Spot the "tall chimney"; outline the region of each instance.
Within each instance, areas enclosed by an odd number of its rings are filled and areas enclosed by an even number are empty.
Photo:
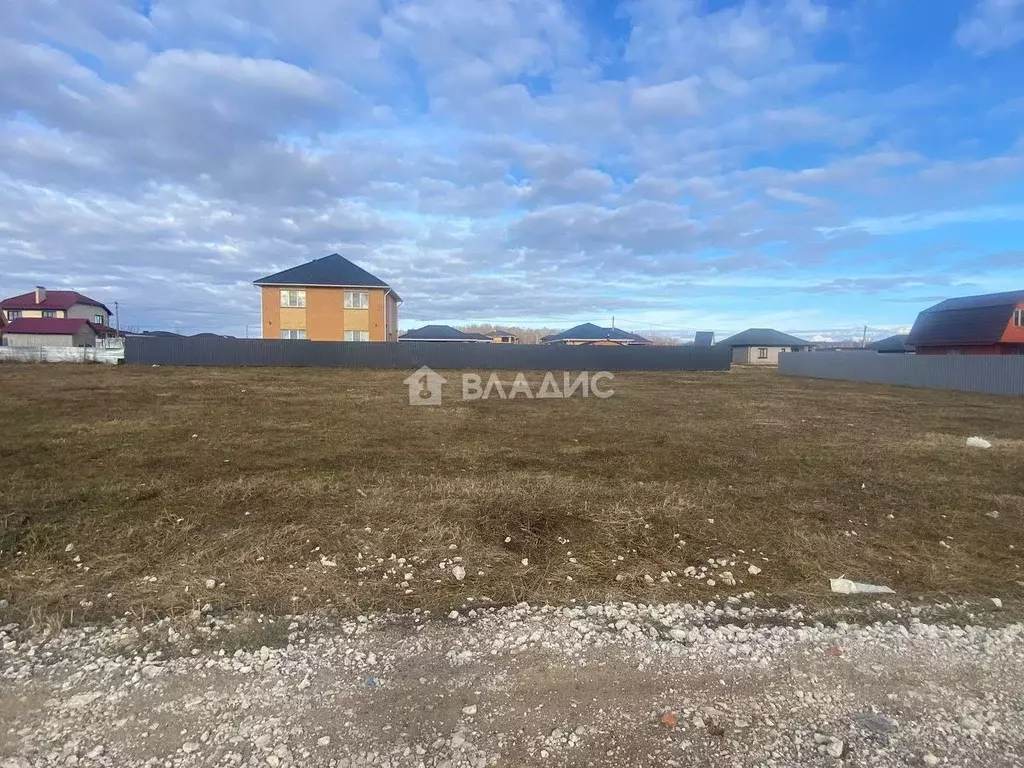
[[[35,300],[36,304],[41,304],[45,301],[46,297],[46,291],[45,287],[41,286],[36,286],[35,291]]]

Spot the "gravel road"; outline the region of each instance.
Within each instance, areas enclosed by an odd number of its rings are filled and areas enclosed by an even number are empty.
[[[969,766],[1024,766],[1024,634],[1020,623],[987,626],[942,624],[919,608],[881,605],[872,610],[881,620],[824,626],[795,608],[783,611],[753,608],[732,597],[727,604],[649,606],[628,604],[560,608],[520,606],[431,617],[215,617],[198,612],[185,619],[68,629],[48,639],[8,624],[0,635],[0,767],[53,766],[471,766]]]

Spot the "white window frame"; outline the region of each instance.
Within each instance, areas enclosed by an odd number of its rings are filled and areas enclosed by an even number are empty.
[[[365,330],[346,330],[344,333],[344,341],[349,342],[369,342],[369,331]]]
[[[95,314],[93,317],[93,322],[99,324],[106,324],[106,317],[101,314]]]
[[[18,319],[22,317],[22,310],[7,310],[7,319],[12,321]]]
[[[345,309],[369,309],[369,291],[363,291],[345,290],[343,299],[344,303],[343,305]]]
[[[41,310],[40,314],[41,318],[50,319],[54,319],[58,318],[57,310]]]
[[[767,347],[758,347],[758,355],[757,359],[762,360],[769,359],[769,351]]]
[[[1014,312],[1014,323],[1015,327],[1024,327],[1024,309],[1016,309]]]
[[[286,290],[282,289],[280,292],[280,303],[281,307],[290,308],[306,308],[306,291],[292,289]]]
[[[282,339],[293,340],[304,340],[307,338],[305,329],[281,329],[280,333]]]

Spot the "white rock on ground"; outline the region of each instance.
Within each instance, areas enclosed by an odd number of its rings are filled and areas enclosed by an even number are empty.
[[[190,624],[166,619],[147,625],[119,621],[44,635],[11,624],[0,628],[0,766],[21,768],[54,765],[197,768],[204,765],[355,768],[363,766],[481,768],[502,765],[640,765],[741,767],[954,765],[968,767],[1024,764],[1024,722],[1018,695],[1024,688],[1024,628],[1019,622],[991,627],[962,623],[975,607],[877,603],[868,607],[876,624],[849,607],[838,621],[797,608],[767,609],[736,599],[725,603],[476,608],[454,622],[425,620],[423,615],[338,617],[294,615],[274,619],[202,615]],[[1010,609],[993,616],[1013,620]]]

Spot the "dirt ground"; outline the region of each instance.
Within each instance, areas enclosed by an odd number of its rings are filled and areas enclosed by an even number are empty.
[[[610,399],[464,401],[450,395],[440,407],[409,406],[404,371],[2,365],[0,369],[0,595],[8,618],[67,624],[131,615],[142,620],[202,608],[304,613],[332,607],[348,613],[532,602],[705,600],[754,591],[765,604],[829,604],[828,578],[840,576],[888,584],[902,596],[930,599],[999,597],[1011,613],[1022,595],[1021,554],[1024,549],[1024,412],[1018,399],[780,377],[775,371],[617,374]],[[991,439],[989,451],[966,447],[967,436]]]

